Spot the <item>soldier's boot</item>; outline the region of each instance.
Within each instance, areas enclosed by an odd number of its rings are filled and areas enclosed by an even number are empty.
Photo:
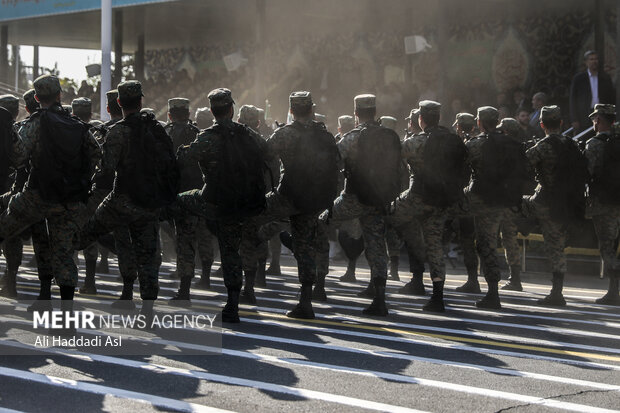
[[[312,299],[316,301],[320,301],[324,302],[327,301],[327,298],[325,290],[325,282],[326,274],[319,274],[321,273],[317,274],[317,281],[312,292]]]
[[[270,275],[276,275],[278,276],[282,274],[281,272],[281,268],[279,263],[275,264],[272,262],[267,269],[266,268],[265,274]]]
[[[539,305],[560,306],[565,306],[566,302],[564,298],[562,293],[564,277],[564,274],[559,272],[553,272],[552,288],[550,294],[543,298],[538,300]]]
[[[124,310],[134,310],[136,307],[133,301],[133,286],[136,279],[123,278],[123,287],[121,295],[117,300],[111,303],[111,307],[114,308]]]
[[[107,274],[110,274],[109,267],[108,257],[107,254],[104,258],[103,254],[99,262],[96,267],[96,272]]]
[[[267,287],[266,282],[266,269],[265,271],[266,264],[266,260],[259,260],[258,263],[258,267],[256,273],[255,282],[255,286],[263,288]]]
[[[174,296],[169,301],[169,305],[188,308],[191,307],[190,294],[191,282],[193,277],[184,277],[180,279],[180,285],[178,290]]]
[[[280,233],[279,237],[282,244],[284,246],[292,252],[294,253],[294,245],[293,241],[292,234],[287,231],[284,231]]]
[[[223,268],[220,264],[220,266],[215,272],[213,275],[218,277],[223,278]]]
[[[291,311],[287,312],[286,316],[290,318],[309,319],[314,319],[315,315],[313,310],[311,301],[312,299],[312,283],[303,283],[301,287],[300,299],[298,304]]]
[[[73,336],[77,333],[75,325],[71,322],[68,326],[66,323],[67,316],[72,316],[73,312],[73,301],[75,289],[73,286],[65,286],[61,285],[59,288],[61,297],[61,306],[60,308],[62,312],[61,321],[62,319],[63,326],[59,328],[50,328],[48,332],[52,335]]]
[[[39,294],[37,298],[27,309],[28,312],[35,312],[33,311],[42,312],[51,311],[53,310],[51,302],[51,288],[52,278],[40,280],[40,290]]]
[[[377,316],[388,316],[388,311],[385,299],[386,280],[382,278],[376,277],[372,280],[375,288],[375,296],[370,306],[362,311],[364,315]]]
[[[227,292],[228,296],[227,302],[222,312],[222,322],[229,323],[240,323],[239,314],[239,303],[240,289],[234,289],[228,288]]]
[[[347,269],[344,275],[339,278],[340,281],[347,282],[356,282],[356,278],[355,274],[356,268],[356,260],[349,260],[348,264]]]
[[[4,278],[4,284],[0,290],[0,295],[4,297],[11,298],[17,298],[16,282],[17,270],[15,269],[7,269]]]
[[[500,298],[498,292],[498,281],[488,281],[487,279],[488,289],[487,294],[481,299],[476,302],[476,307],[480,308],[491,309],[501,309],[501,305]]]
[[[519,291],[523,291],[520,274],[522,268],[518,265],[511,265],[510,268],[510,276],[507,283],[501,287],[502,290]]]
[[[433,281],[433,292],[431,297],[427,303],[423,307],[423,311],[436,312],[445,312],[445,307],[443,297],[444,281]]]
[[[409,282],[402,287],[397,290],[401,294],[415,295],[422,296],[426,294],[425,287],[423,281],[423,273],[416,274],[414,273],[410,282]]]
[[[95,275],[97,264],[96,260],[86,260],[85,263],[86,274],[83,286],[79,290],[79,294],[85,294],[96,295],[97,291],[95,281]]]
[[[607,305],[620,306],[619,284],[620,274],[610,274],[609,279],[609,285],[608,292],[604,296],[594,301],[598,304],[603,304]]]
[[[245,278],[245,282],[243,290],[240,298],[240,302],[247,304],[256,305],[257,302],[254,289],[256,273],[256,269],[252,270],[244,271]]]
[[[372,280],[370,280],[368,285],[365,289],[361,291],[356,294],[358,297],[367,298],[374,298],[375,296],[376,291],[375,290],[375,286]]]
[[[469,293],[473,293],[477,294],[481,293],[480,285],[479,284],[477,271],[468,271],[468,278],[466,282],[462,285],[456,288],[455,291],[460,292]]]
[[[154,300],[149,300],[143,299],[141,309],[140,307],[139,315],[143,317],[144,324],[143,329],[150,330],[154,329],[153,323],[154,317]],[[142,326],[138,326],[138,328],[142,328]]]
[[[400,281],[399,275],[398,270],[399,272],[399,256],[394,256],[390,257],[390,277],[391,279],[396,281]]]
[[[202,264],[202,271],[201,276],[198,282],[196,284],[195,282],[195,287],[201,288],[204,289],[209,289],[211,288],[210,279],[211,273],[211,269],[213,261],[203,261]]]

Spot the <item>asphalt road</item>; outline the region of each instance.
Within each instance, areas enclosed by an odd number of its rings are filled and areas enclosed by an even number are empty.
[[[388,281],[388,303],[391,314],[386,318],[364,317],[360,311],[371,301],[354,295],[364,287],[370,274],[365,266],[358,270],[358,283],[338,283],[345,269],[342,262],[333,264],[326,286],[329,302],[315,304],[316,320],[303,321],[289,319],[283,314],[296,303],[299,288],[292,258],[283,256],[284,276],[268,276],[268,289],[257,289],[258,306],[242,305],[242,322],[237,325],[225,324],[222,333],[223,350],[220,355],[116,356],[46,350],[35,356],[0,356],[0,411],[56,412],[79,411],[209,411],[272,412],[276,411],[339,412],[370,410],[379,411],[496,412],[563,411],[599,412],[620,410],[620,308],[594,304],[594,299],[604,294],[606,279],[569,277],[564,291],[568,304],[566,308],[541,308],[534,302],[549,291],[549,275],[525,274],[524,293],[502,292],[502,311],[479,310],[473,305],[477,295],[456,293],[453,289],[465,280],[464,270],[450,270],[446,287],[447,313],[429,314],[420,310],[426,298],[397,294],[397,290],[409,277],[401,265],[401,281]],[[193,305],[215,303],[223,306],[226,292],[221,279],[214,277],[211,291],[192,289]],[[98,274],[99,297],[112,300],[120,291],[116,261],[112,261],[111,274]],[[22,298],[34,298],[37,290],[36,271],[22,266],[18,287]],[[178,282],[168,276],[173,266],[165,263],[161,271],[161,297],[172,297]],[[8,343],[0,342],[0,352]],[[31,258],[28,250],[24,262]]]

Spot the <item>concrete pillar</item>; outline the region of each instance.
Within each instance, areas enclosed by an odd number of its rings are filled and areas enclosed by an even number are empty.
[[[603,0],[595,0],[594,7],[594,32],[595,36],[594,43],[595,43],[594,50],[598,52],[599,66],[600,70],[604,70],[605,54],[605,9]]]
[[[0,81],[6,84],[9,83],[9,76],[8,72],[9,68],[8,61],[8,26],[4,25],[0,27]]]
[[[14,85],[14,91],[18,93],[19,87],[19,83],[20,61],[20,49],[18,45],[12,45],[13,68],[13,74],[14,76],[12,80],[12,84]]]
[[[145,36],[142,32],[142,34],[138,35],[137,44],[137,48],[134,57],[134,69],[137,80],[141,81],[141,82],[145,80]]]
[[[266,39],[265,40],[266,20],[266,4],[265,0],[256,0],[257,15],[256,24],[256,30],[257,52],[255,55],[257,60],[255,63],[255,104],[263,108],[266,97],[265,97],[264,54]]]
[[[98,92],[100,96],[100,119],[105,120],[110,119],[106,109],[106,96],[105,92],[111,89],[111,59],[112,37],[112,0],[101,0],[101,54],[102,58],[101,71],[101,86]]]
[[[33,80],[37,78],[39,75],[39,46],[34,44],[33,49]]]
[[[616,63],[615,67],[616,67],[615,73],[616,73],[615,79],[616,93],[616,107],[620,107],[620,2],[616,2]]]
[[[122,65],[123,43],[123,10],[115,10],[114,13],[114,54],[115,52],[114,70],[112,86],[114,86],[121,82],[122,76]]]

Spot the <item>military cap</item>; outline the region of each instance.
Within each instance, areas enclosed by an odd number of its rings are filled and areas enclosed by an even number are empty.
[[[476,118],[477,120],[486,121],[495,121],[499,120],[499,111],[495,108],[491,106],[482,106],[484,107],[479,107],[477,110],[477,114]]]
[[[544,123],[545,121],[554,120],[561,120],[561,108],[555,105],[551,105],[553,106],[546,106],[542,107],[541,111],[540,120]]]
[[[35,89],[31,89],[29,90],[23,94],[23,98],[27,107],[31,107],[39,105],[35,98]]]
[[[92,109],[92,104],[91,99],[83,97],[82,97],[74,99],[71,103],[71,105],[73,112],[82,110],[86,110],[90,112]]]
[[[594,110],[589,116],[591,119],[594,115],[599,114],[605,115],[610,117],[614,117],[616,116],[616,112],[615,105],[611,104],[595,104],[594,109]]]
[[[612,126],[611,130],[614,136],[615,135],[616,137],[620,136],[620,122],[615,122]]]
[[[326,123],[327,117],[325,115],[317,113],[314,114],[315,121],[319,122]]]
[[[211,126],[213,120],[213,116],[208,107],[203,107],[197,109],[195,113],[195,117],[194,118],[197,125],[201,130],[210,126]]]
[[[257,110],[259,114],[259,118],[261,121],[261,122],[265,121],[265,110],[259,107],[257,107]]]
[[[168,111],[172,110],[173,109],[184,109],[189,111],[190,103],[189,99],[177,97],[176,98],[172,98],[168,100]]]
[[[140,111],[140,113],[145,113],[150,114],[154,116],[156,115],[155,110],[152,108],[146,107],[148,108],[142,108]]]
[[[0,95],[0,107],[2,107],[6,109],[11,113],[15,113],[19,111],[19,99],[13,95],[10,94]]]
[[[208,97],[210,104],[211,108],[218,107],[224,107],[235,103],[232,97],[231,90],[224,88],[217,88],[208,93]]]
[[[426,114],[439,114],[441,109],[441,105],[439,102],[428,100],[424,100],[419,102],[418,107],[419,105],[419,113]]]
[[[311,93],[307,91],[297,91],[290,94],[289,99],[289,103],[290,107],[307,107],[313,105]]]
[[[397,129],[396,128],[397,122],[397,119],[391,116],[382,116],[380,119],[380,125],[393,130]]]
[[[256,124],[259,120],[259,111],[255,106],[251,105],[242,105],[239,110],[238,121],[243,124],[248,125],[252,125]]]
[[[376,108],[376,96],[371,94],[363,94],[355,96],[354,101],[354,109],[371,109]]]
[[[108,104],[111,102],[116,102],[116,101],[118,98],[118,90],[116,89],[114,89],[107,92],[106,93],[106,97]]]
[[[415,108],[411,110],[409,117],[405,118],[407,120],[417,119],[419,116],[419,108]]]
[[[55,76],[51,75],[42,75],[36,79],[33,83],[36,95],[41,96],[53,96],[61,92],[61,88],[59,79]]]
[[[62,108],[67,111],[71,113],[73,112],[72,107],[71,105],[65,105],[67,104],[63,105],[62,104]]]
[[[503,118],[500,123],[499,125],[499,129],[503,131],[508,135],[513,136],[518,136],[521,130],[521,127],[519,123],[516,119],[512,118]]]
[[[470,127],[475,125],[476,122],[473,114],[462,112],[462,113],[458,113],[455,118],[455,121],[452,126],[454,127],[458,125]]]
[[[140,82],[135,80],[130,80],[118,84],[117,88],[118,94],[118,98],[122,101],[126,99],[132,99],[144,96],[142,90],[142,86]]]
[[[341,127],[348,128],[352,129],[355,125],[355,121],[353,117],[349,115],[343,115],[338,118],[338,125]]]

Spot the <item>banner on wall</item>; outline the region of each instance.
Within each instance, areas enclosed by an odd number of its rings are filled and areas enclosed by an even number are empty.
[[[0,0],[0,21],[7,21],[38,17],[43,17],[61,14],[74,13],[101,9],[101,0]],[[169,2],[178,0],[112,0],[112,7],[123,7],[152,3]]]

